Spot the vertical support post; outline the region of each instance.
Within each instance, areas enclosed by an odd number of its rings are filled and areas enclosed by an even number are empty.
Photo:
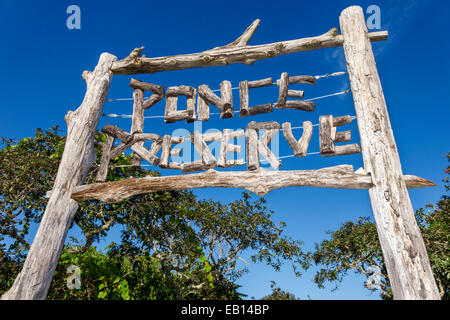
[[[365,170],[371,174],[374,186],[369,190],[369,194],[379,237],[393,293],[395,299],[441,299],[435,282],[424,242],[415,218],[412,206],[403,176],[397,148],[390,122],[386,104],[374,57],[362,8],[357,6],[353,6],[344,10],[340,16],[340,25],[344,40],[343,44],[359,128]]]
[[[33,299],[45,299],[52,280],[53,274],[58,262],[70,224],[78,208],[78,204],[71,196],[73,187],[82,184],[95,159],[94,144],[94,138],[96,130],[113,76],[111,69],[113,62],[118,58],[108,53],[103,53],[100,57],[98,64],[93,72],[82,72],[87,85],[86,93],[82,104],[76,111],[68,113],[65,118],[68,127],[68,131],[64,150],[50,198],[37,232],[29,251],[22,269],[10,290],[3,295],[2,299],[28,300]]]

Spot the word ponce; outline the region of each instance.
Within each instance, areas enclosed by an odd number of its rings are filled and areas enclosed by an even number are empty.
[[[134,102],[134,114],[139,118],[145,109],[146,110],[159,102],[165,95],[166,99],[165,114],[164,118],[166,123],[171,123],[182,120],[186,120],[186,122],[192,122],[196,120],[203,121],[209,120],[210,110],[210,104],[219,109],[221,118],[224,119],[233,117],[234,113],[232,89],[231,82],[226,80],[221,82],[220,87],[220,97],[213,92],[208,85],[200,85],[197,90],[190,86],[183,86],[169,87],[166,92],[162,86],[132,79],[130,83],[130,87],[134,88],[133,98]],[[287,100],[288,97],[295,98],[303,98],[305,91],[289,89],[288,85],[297,84],[303,84],[316,85],[316,77],[312,76],[290,76],[285,71],[276,83],[279,87],[279,94],[276,102],[259,105],[250,106],[249,89],[271,86],[274,84],[272,78],[268,78],[254,81],[241,81],[239,84],[240,107],[239,112],[240,117],[272,112],[273,109],[293,109],[313,112],[315,107],[315,103],[307,100]],[[178,110],[178,96],[186,96],[186,106],[185,110]],[[154,92],[148,99],[144,101],[144,91]],[[198,92],[197,108],[195,108],[196,93]]]

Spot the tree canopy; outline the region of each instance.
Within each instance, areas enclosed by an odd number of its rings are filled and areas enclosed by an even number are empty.
[[[375,224],[370,217],[363,217],[354,222],[349,221],[342,224],[338,230],[326,232],[331,236],[317,245],[312,256],[315,264],[322,266],[316,274],[314,280],[319,287],[323,288],[327,281],[335,284],[335,290],[348,273],[352,271],[368,277],[363,286],[372,291],[378,291],[382,299],[389,299],[393,298],[388,276],[382,253]],[[442,299],[450,300],[450,197],[445,193],[436,204],[427,206],[416,211],[415,215],[425,243],[435,279]],[[444,180],[446,192],[450,189],[449,179],[450,173],[450,166],[446,166],[446,176]],[[446,156],[450,162],[450,152]]]
[[[49,299],[238,299],[243,297],[235,283],[247,270],[243,265],[247,262],[241,257],[245,251],[250,257],[251,261],[264,263],[278,271],[285,261],[291,264],[296,275],[300,275],[299,270],[309,266],[308,255],[302,251],[301,241],[291,239],[284,234],[285,223],[275,224],[271,219],[272,211],[268,210],[264,198],[256,198],[245,192],[241,198],[225,205],[216,201],[199,199],[188,190],[150,193],[132,197],[114,204],[91,201],[82,201],[71,225],[80,228],[83,239],[72,238],[64,248],[48,295]],[[0,294],[4,293],[12,284],[27,254],[33,230],[41,220],[47,201],[46,194],[52,187],[64,146],[65,137],[58,134],[57,126],[47,130],[37,129],[34,137],[22,139],[16,143],[10,139],[2,139],[4,146],[0,151],[0,171],[2,175],[0,182]],[[160,174],[130,165],[132,155],[122,154],[111,161],[107,181]],[[108,231],[117,226],[121,227],[120,238],[101,250],[95,246],[100,239],[107,239]],[[78,290],[68,288],[67,282],[71,275],[71,265],[80,269],[81,285]],[[95,148],[99,161],[102,144],[107,137],[97,132]],[[87,176],[86,183],[93,182],[98,168],[98,161]]]

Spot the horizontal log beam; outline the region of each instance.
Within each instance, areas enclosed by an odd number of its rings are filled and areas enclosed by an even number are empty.
[[[160,57],[149,58],[144,56],[140,57],[144,47],[134,49],[129,56],[119,61],[114,62],[111,70],[115,74],[133,74],[154,73],[164,71],[169,71],[203,67],[222,66],[235,63],[252,64],[258,60],[266,59],[288,54],[326,48],[343,46],[343,36],[339,34],[336,28],[333,28],[326,33],[319,36],[252,46],[245,45],[250,38],[259,24],[254,22],[252,28],[245,30],[248,34],[245,42],[239,42],[239,46],[234,42],[229,45],[197,53]],[[386,40],[388,36],[388,31],[369,32],[369,37],[371,41],[379,41]]]
[[[302,186],[351,189],[369,189],[372,185],[371,175],[365,174],[356,174],[351,165],[342,165],[316,170],[280,171],[270,171],[260,168],[254,171],[222,172],[211,170],[200,173],[181,175],[159,177],[129,178],[124,180],[92,184],[74,187],[72,198],[77,201],[98,199],[107,202],[117,202],[132,196],[157,191],[190,189],[210,187],[223,188],[242,188],[263,196],[272,190],[292,186]],[[412,188],[435,186],[433,182],[415,176],[405,175],[404,177],[407,187]]]

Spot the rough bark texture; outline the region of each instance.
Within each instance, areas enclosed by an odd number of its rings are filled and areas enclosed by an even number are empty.
[[[351,85],[358,123],[365,169],[372,176],[373,187],[369,189],[369,193],[383,254],[392,288],[394,299],[441,299],[432,272],[424,243],[415,218],[402,170],[397,148],[390,122],[386,104],[376,66],[369,35],[365,23],[364,15],[361,7],[353,6],[344,10],[340,17],[340,24],[344,39],[343,43]]]
[[[102,150],[102,155],[98,171],[97,172],[96,181],[99,182],[104,182],[106,179],[108,170],[108,166],[111,158],[111,154],[112,148],[115,138],[111,136],[108,135],[107,139],[103,145]]]
[[[196,89],[192,87],[181,85],[183,86],[171,87],[167,88],[166,94],[165,123],[171,123],[182,120],[186,120],[186,122],[192,122],[196,120],[195,107]],[[186,110],[177,110],[178,96],[180,95],[186,96]]]
[[[338,35],[337,28],[332,28],[326,33],[319,36],[254,46],[248,46],[247,43],[260,23],[255,21],[244,33],[238,40],[226,46],[216,48],[198,53],[170,56],[153,58],[139,57],[144,48],[142,47],[134,49],[130,55],[124,59],[114,63],[112,70],[115,74],[129,74],[152,73],[164,71],[179,70],[193,68],[217,66],[224,66],[235,63],[253,64],[255,61],[292,53],[342,46],[343,40],[343,35]],[[371,41],[379,41],[387,39],[387,31],[371,32],[369,35]]]
[[[227,159],[227,153],[231,152],[234,153],[240,153],[241,149],[240,145],[234,145],[229,143],[229,141],[245,135],[244,130],[234,131],[230,129],[224,129],[222,134],[220,151],[217,163],[218,166],[224,168],[228,167],[244,165],[244,159],[230,160]]]
[[[202,114],[201,118],[203,119],[207,118],[203,114],[207,113],[209,119],[209,104],[216,106],[220,111],[220,115],[222,119],[230,118],[233,117],[233,102],[231,86],[231,82],[226,80],[220,84],[221,92],[221,99],[210,89],[208,85],[200,85],[198,88],[198,94],[206,104],[204,106],[202,103],[199,113],[199,115]],[[207,107],[207,111],[205,110]]]
[[[133,94],[133,98],[134,102],[133,107],[132,124],[130,130],[131,134],[138,133],[143,133],[144,123],[144,106],[143,108],[144,100],[144,89],[135,88]],[[132,157],[131,164],[133,165],[140,165],[142,158],[136,154]],[[141,141],[135,143],[139,145],[139,146],[143,147],[144,143],[145,142]]]
[[[273,85],[272,78],[266,78],[266,79],[251,81],[244,80],[239,83],[240,99],[240,112],[239,110],[240,117],[242,117],[264,113],[272,112],[272,104],[270,103],[249,107],[249,88],[256,88],[268,86]]]
[[[293,151],[295,156],[302,157],[306,156],[310,140],[312,136],[313,131],[313,127],[311,121],[303,121],[303,132],[301,138],[297,141],[294,137],[292,133],[291,127],[291,123],[287,122],[283,123],[282,127],[283,129],[283,133],[286,139]]]
[[[281,171],[270,171],[260,168],[254,171],[222,172],[211,170],[206,172],[184,175],[157,177],[131,178],[119,181],[92,184],[76,187],[72,195],[73,199],[78,201],[95,199],[107,202],[117,202],[128,197],[140,194],[158,191],[189,189],[210,187],[221,188],[242,188],[254,192],[258,195],[264,195],[272,190],[292,186],[302,186],[353,189],[369,189],[372,185],[370,174],[356,174],[350,164],[339,166],[315,170]],[[434,186],[433,182],[414,176],[404,176],[406,182],[411,181],[412,187],[419,187]]]
[[[68,132],[65,147],[51,194],[40,224],[22,269],[10,290],[3,295],[1,299],[45,299],[66,238],[67,233],[79,204],[71,198],[73,187],[83,183],[86,175],[95,160],[95,155],[93,147],[95,133],[102,110],[110,85],[113,74],[110,69],[117,57],[104,52],[100,57],[98,64],[93,72],[84,72],[83,76],[86,81],[87,89],[84,99],[80,107],[76,111],[67,113],[66,120],[68,127]]]

